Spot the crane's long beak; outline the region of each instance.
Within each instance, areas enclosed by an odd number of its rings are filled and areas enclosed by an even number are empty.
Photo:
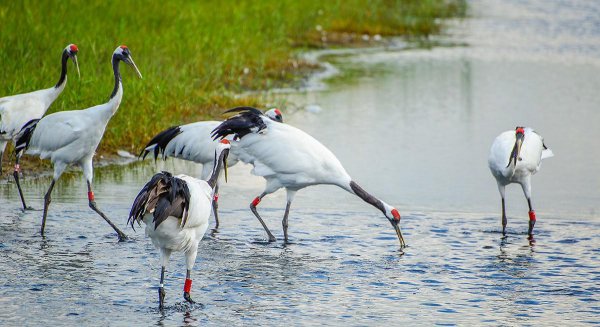
[[[228,165],[227,160],[229,153],[229,149],[224,149],[222,155],[222,159],[224,172],[225,182],[228,182]]]
[[[401,217],[397,209],[393,208],[392,207],[391,214],[393,218],[390,219],[387,215],[386,213],[386,216],[394,228],[395,230],[400,243],[400,247],[402,248],[406,247],[406,245],[402,234],[400,228],[400,223]]]
[[[511,153],[507,167],[509,167],[513,162],[515,166],[516,166],[520,153],[524,138],[524,134],[520,133],[516,134],[516,139],[515,144]]]
[[[400,243],[400,247],[403,248],[407,247],[406,246],[402,233],[400,229],[399,222],[391,221],[391,223],[395,230]]]
[[[142,78],[142,74],[140,72],[131,56],[128,56],[124,61],[133,68],[139,77],[140,78]]]
[[[76,67],[78,75],[78,78],[80,78],[80,68],[79,70],[78,60],[76,55],[73,55],[71,58]]]

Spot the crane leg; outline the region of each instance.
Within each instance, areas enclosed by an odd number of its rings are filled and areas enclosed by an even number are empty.
[[[164,308],[164,300],[166,293],[164,289],[164,277],[166,268],[167,267],[163,266],[161,268],[161,274],[159,287],[158,291],[159,297],[159,309],[162,311]]]
[[[43,237],[44,233],[45,225],[48,211],[49,205],[51,202],[51,193],[55,184],[56,180],[57,179],[53,179],[47,192],[44,197],[44,206],[42,223],[41,228],[41,234]]]
[[[189,269],[187,269],[186,274],[186,278],[184,286],[184,299],[188,302],[192,304],[196,303],[193,301],[190,294],[191,290],[192,283],[191,274],[191,270]]]
[[[265,230],[268,235],[269,239],[269,242],[274,242],[277,240],[276,239],[270,231],[258,213],[256,207],[260,202],[263,197],[267,195],[267,193],[263,192],[262,194],[254,199],[250,205],[250,208]]]
[[[3,171],[2,166],[3,156],[4,154],[4,150],[3,150],[1,151],[0,152],[0,176],[1,176]]]
[[[22,189],[20,185],[19,179],[20,167],[19,163],[20,161],[20,155],[17,155],[15,164],[14,169],[13,176],[15,180],[23,207],[23,210],[33,210],[33,208],[27,206],[25,200]]]
[[[503,196],[502,199],[502,233],[504,237],[506,235],[506,231],[507,219],[505,209],[505,200]]]
[[[527,198],[527,200],[529,208],[529,216],[530,220],[529,221],[529,225],[528,234],[531,239],[533,236],[533,229],[536,221],[536,217],[535,212],[532,208],[532,206],[530,198]]]
[[[215,186],[213,199],[212,204],[215,221],[215,229],[218,229],[219,225],[218,208],[218,200],[219,196],[218,192],[219,188],[218,184]]]
[[[91,187],[91,182],[87,180],[88,189],[88,193],[89,207],[101,216],[115,231],[118,235],[119,241],[124,241],[128,238],[127,237],[123,232],[119,230],[117,226],[113,224],[107,216],[102,212],[98,209],[94,198],[94,194]]]
[[[532,242],[533,240],[533,229],[536,221],[536,217],[535,212],[532,207],[531,200],[531,189],[530,176],[528,176],[528,178],[522,183],[521,184],[523,192],[527,200],[527,201],[529,209],[528,215],[529,213],[529,227],[528,232],[529,238]]]
[[[282,221],[283,230],[284,234],[284,242],[287,243],[288,243],[288,217],[291,205],[291,201],[288,201],[287,203],[285,212],[284,217]]]
[[[282,225],[284,234],[284,242],[288,244],[288,218],[291,205],[292,202],[296,193],[296,191],[294,190],[286,189],[287,193],[287,202],[285,211],[284,216],[282,221]]]

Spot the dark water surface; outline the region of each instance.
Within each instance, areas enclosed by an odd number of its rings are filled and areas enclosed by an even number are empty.
[[[198,176],[199,167],[172,160],[155,165],[149,162],[95,171],[97,203],[132,239],[118,244],[111,228],[87,207],[85,183],[79,173],[68,174],[56,185],[44,239],[38,235],[42,211],[21,212],[14,184],[0,183],[0,326],[80,325],[109,326],[284,325],[435,325],[569,325],[600,324],[600,151],[600,111],[600,3],[589,1],[531,1],[472,1],[472,19],[455,23],[444,41],[470,44],[426,50],[366,52],[339,59],[338,66],[359,73],[322,91],[285,95],[294,104],[320,105],[321,112],[286,112],[286,121],[308,131],[333,150],[350,173],[365,188],[400,210],[407,247],[401,254],[394,231],[378,211],[336,187],[314,187],[298,192],[290,217],[291,245],[265,243],[265,233],[246,206],[262,189],[264,181],[248,174],[249,167],[238,165],[231,170],[230,183],[221,189],[221,229],[207,234],[201,245],[193,276],[192,296],[200,303],[193,306],[183,303],[184,260],[180,254],[173,255],[166,277],[167,308],[163,314],[157,311],[158,255],[141,228],[135,232],[124,225],[134,196],[155,171],[163,169]],[[535,242],[527,241],[527,205],[518,186],[507,188],[508,238],[500,237],[500,198],[486,163],[489,147],[496,134],[520,124],[536,127],[557,156],[544,162],[541,172],[533,178],[533,200],[538,216]],[[279,192],[264,199],[259,208],[277,238],[282,238],[281,223],[286,193]],[[26,195],[34,207],[40,208],[49,179],[26,180]]]

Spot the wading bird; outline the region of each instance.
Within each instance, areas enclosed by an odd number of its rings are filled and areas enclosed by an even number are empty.
[[[240,161],[254,165],[253,174],[264,177],[267,181],[265,191],[252,201],[250,208],[267,233],[271,243],[276,240],[258,213],[256,207],[263,197],[281,188],[285,188],[287,193],[287,203],[282,223],[285,242],[288,242],[288,217],[292,201],[297,191],[308,186],[323,184],[336,185],[349,192],[356,195],[381,211],[393,226],[402,247],[406,246],[399,227],[400,217],[398,210],[366,192],[355,182],[351,178],[334,154],[322,144],[311,136],[301,130],[287,124],[278,124],[267,118],[257,109],[249,107],[238,107],[225,112],[238,112],[238,114],[226,120],[215,129],[212,134],[215,139],[234,134],[232,153],[237,155]]]
[[[501,198],[502,206],[502,232],[505,236],[507,221],[505,210],[505,186],[512,183],[517,183],[521,185],[529,207],[529,228],[528,233],[530,237],[533,235],[533,230],[536,220],[536,216],[531,203],[531,176],[540,170],[541,160],[553,156],[552,152],[544,143],[543,137],[538,134],[532,129],[518,126],[514,131],[505,131],[496,138],[492,144],[488,161],[491,172],[496,179]]]
[[[110,119],[116,112],[122,99],[123,91],[119,63],[123,61],[132,67],[141,79],[142,76],[132,58],[129,50],[124,44],[115,50],[112,56],[112,64],[115,80],[113,90],[107,103],[82,110],[64,111],[51,114],[41,119],[31,121],[25,125],[19,136],[15,150],[17,157],[17,164],[25,149],[29,154],[38,155],[43,159],[50,158],[54,169],[53,179],[44,198],[44,207],[41,232],[43,236],[49,205],[51,201],[51,193],[56,182],[64,171],[70,165],[78,165],[82,168],[84,177],[87,182],[89,207],[106,220],[117,233],[121,241],[127,237],[97,208],[92,189],[93,171],[92,159],[96,149],[100,142],[106,127]],[[21,189],[17,179],[18,190],[22,194]]]
[[[212,140],[211,133],[221,122],[217,121],[204,121],[178,126],[172,127],[161,132],[154,137],[145,147],[139,155],[144,158],[152,151],[155,161],[162,153],[162,158],[173,157],[195,162],[203,165],[200,178],[206,180],[210,175],[212,171],[212,164],[214,160],[214,152],[218,143]],[[219,228],[218,210],[219,182],[217,182],[212,203],[215,220],[215,228]],[[280,110],[275,108],[265,112],[265,115],[274,121],[283,122],[282,114]],[[232,154],[228,157],[228,166],[230,167],[236,164],[238,160],[236,156]]]
[[[15,144],[18,133],[25,124],[31,120],[41,118],[45,113],[51,104],[55,101],[65,88],[67,81],[67,63],[69,58],[71,58],[76,67],[79,75],[79,69],[77,59],[78,47],[74,44],[69,44],[63,51],[61,57],[61,72],[60,77],[56,85],[50,88],[27,93],[0,98],[0,174],[2,171],[2,159],[7,143],[12,140]],[[18,174],[20,169],[18,163],[14,168],[14,174]]]
[[[194,303],[190,295],[192,281],[191,274],[197,254],[199,243],[207,229],[211,208],[211,203],[220,172],[224,166],[225,174],[227,180],[227,159],[230,149],[230,144],[228,140],[223,140],[216,146],[210,178],[206,181],[183,175],[173,176],[167,172],[158,173],[145,185],[135,199],[127,222],[134,228],[135,221],[140,225],[142,220],[145,224],[145,232],[151,239],[153,244],[160,252],[161,274],[159,288],[159,308],[163,310],[165,297],[164,284],[164,276],[170,256],[173,251],[185,253],[187,270],[184,288],[184,299],[190,303]]]

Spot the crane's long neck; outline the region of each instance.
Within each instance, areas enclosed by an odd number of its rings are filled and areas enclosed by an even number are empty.
[[[122,92],[121,77],[119,65],[120,61],[116,56],[113,56],[112,61],[115,83],[113,90],[110,97],[111,100],[116,97],[118,96],[122,96]],[[121,89],[121,92],[118,91]]]
[[[223,168],[224,163],[226,159],[225,157],[228,153],[230,149],[226,149],[222,151],[221,152],[218,156],[215,156],[217,161],[215,161],[213,170],[211,175],[207,182],[212,189],[214,189],[217,183],[220,173]]]
[[[373,196],[360,187],[358,184],[353,181],[350,181],[349,186],[350,189],[345,188],[350,192],[353,193],[365,201],[378,209],[384,213],[384,215],[386,214],[386,210],[385,205],[382,201]]]
[[[56,89],[60,89],[61,92],[64,87],[65,87],[67,78],[67,65],[68,59],[69,57],[67,52],[65,48],[62,54],[61,61],[61,74],[59,79],[56,85],[55,86]]]
[[[103,113],[102,115],[106,123],[115,114],[119,107],[123,95],[123,91],[120,71],[119,64],[121,60],[114,56],[113,55],[112,62],[113,69],[114,75],[114,87],[109,100],[105,107],[101,109]]]

